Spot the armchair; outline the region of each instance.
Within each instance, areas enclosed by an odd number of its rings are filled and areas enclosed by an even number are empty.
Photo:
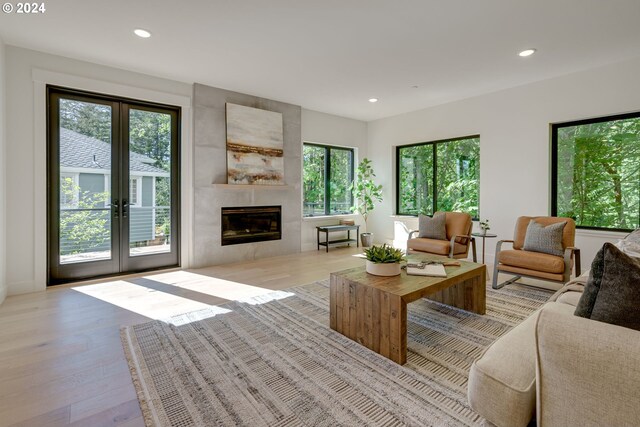
[[[423,252],[445,256],[450,258],[463,259],[468,257],[470,247],[472,247],[473,262],[477,262],[476,247],[475,238],[471,236],[472,224],[472,220],[470,214],[459,212],[445,212],[445,224],[447,240],[441,240],[418,237],[418,230],[414,230],[409,233],[407,244],[407,254],[419,252]]]
[[[493,289],[499,289],[506,285],[513,283],[522,277],[527,277],[555,282],[564,284],[570,280],[572,266],[575,260],[575,268],[576,276],[580,275],[581,266],[580,261],[580,250],[574,247],[575,241],[575,223],[573,219],[564,217],[536,217],[522,216],[517,219],[513,240],[498,240],[496,247],[492,285]],[[564,253],[563,257],[539,252],[527,251],[523,249],[527,227],[532,219],[544,226],[561,222],[566,222],[563,232],[562,243]],[[498,285],[498,273],[506,273],[516,276]],[[506,250],[502,249],[503,243],[512,243],[512,250]]]

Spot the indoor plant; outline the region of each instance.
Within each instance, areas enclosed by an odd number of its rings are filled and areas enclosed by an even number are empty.
[[[367,273],[380,276],[394,276],[400,274],[400,262],[404,260],[404,253],[400,250],[384,243],[382,246],[372,246],[364,251],[366,258],[366,269]]]
[[[358,165],[356,177],[350,188],[354,194],[354,205],[351,209],[353,212],[361,214],[364,220],[366,230],[368,214],[374,209],[374,201],[382,202],[382,185],[376,185],[373,180],[376,176],[374,172],[369,159],[365,158]],[[361,241],[363,246],[367,247],[371,246],[373,239],[373,234],[369,232],[361,233]]]
[[[490,226],[488,218],[484,220],[482,220],[479,222],[479,226],[481,230],[481,234],[484,235],[486,235],[488,230],[490,230]]]

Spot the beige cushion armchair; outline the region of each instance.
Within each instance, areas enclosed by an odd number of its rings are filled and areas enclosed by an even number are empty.
[[[477,262],[475,239],[471,236],[472,224],[472,219],[469,214],[460,212],[446,212],[445,215],[446,240],[442,240],[418,237],[418,230],[410,231],[407,243],[407,253],[423,252],[445,256],[458,259],[463,259],[468,257],[470,247],[472,247],[473,253],[473,261]]]
[[[492,281],[492,288],[497,289],[514,282],[524,276],[539,279],[557,282],[564,284],[570,280],[572,266],[575,260],[575,268],[576,276],[580,275],[580,250],[574,247],[575,239],[575,223],[573,219],[565,217],[536,217],[522,216],[517,219],[513,240],[501,240],[497,242],[495,255],[494,270]],[[535,221],[543,226],[559,223],[566,222],[562,235],[562,243],[563,257],[546,253],[524,250],[526,233],[530,221]],[[516,276],[500,284],[497,283],[499,273],[506,273]],[[502,250],[503,243],[512,243],[512,249]]]

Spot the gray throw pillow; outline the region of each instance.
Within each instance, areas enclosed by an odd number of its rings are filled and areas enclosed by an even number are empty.
[[[628,256],[611,244],[606,242],[593,261],[589,278],[582,296],[579,301],[574,314],[578,316],[633,329],[640,330],[640,260]]]
[[[534,220],[531,220],[528,225],[525,236],[523,250],[545,253],[558,256],[564,256],[564,249],[562,244],[563,230],[566,224],[566,221],[548,225],[546,227],[538,223]]]
[[[447,240],[446,233],[446,217],[444,212],[437,212],[431,217],[424,215],[419,215],[419,232],[418,237],[442,240]]]

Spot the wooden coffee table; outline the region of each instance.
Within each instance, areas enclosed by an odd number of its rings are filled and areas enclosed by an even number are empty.
[[[480,314],[485,314],[486,306],[486,265],[460,260],[461,266],[446,267],[447,277],[443,278],[420,276],[410,276],[403,270],[400,276],[386,277],[376,276],[366,273],[364,266],[331,273],[330,278],[330,327],[338,332],[399,364],[405,364],[407,355],[407,304],[424,297],[436,301]],[[409,256],[409,261],[430,260],[451,260],[447,258],[424,254]]]

